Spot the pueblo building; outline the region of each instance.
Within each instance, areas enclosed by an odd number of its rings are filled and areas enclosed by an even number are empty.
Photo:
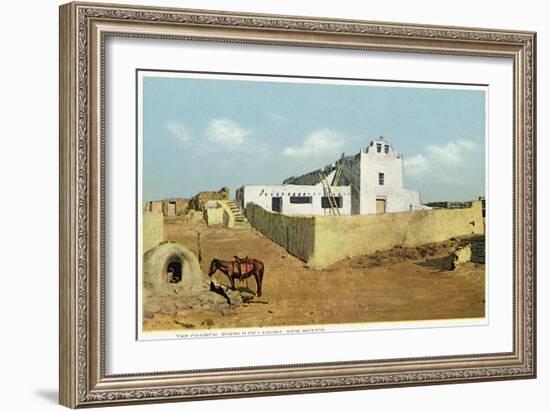
[[[244,186],[236,191],[236,200],[242,210],[251,202],[269,211],[289,215],[326,215],[377,214],[430,209],[421,203],[420,191],[405,188],[403,184],[403,156],[381,136],[355,155],[343,156],[334,163],[323,168],[298,176],[287,178],[282,185]]]

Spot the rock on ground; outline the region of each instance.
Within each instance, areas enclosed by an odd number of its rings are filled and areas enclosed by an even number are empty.
[[[470,244],[466,244],[465,246],[460,247],[455,250],[453,254],[452,267],[454,269],[459,265],[467,263],[471,261],[472,253],[472,248]]]

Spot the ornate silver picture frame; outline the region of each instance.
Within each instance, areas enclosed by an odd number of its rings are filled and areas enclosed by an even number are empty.
[[[60,6],[60,386],[60,403],[70,408],[137,403],[299,393],[528,378],[536,377],[536,34],[531,32],[325,19],[316,18],[84,3],[75,2]],[[502,177],[512,188],[512,228],[513,247],[502,253],[511,253],[511,295],[504,297],[510,306],[510,350],[468,354],[418,355],[396,358],[351,358],[345,361],[329,361],[278,363],[249,364],[244,360],[237,366],[165,370],[144,369],[135,373],[110,373],[107,368],[109,317],[106,313],[106,301],[109,291],[109,230],[106,216],[112,204],[107,200],[108,168],[117,162],[106,143],[106,105],[112,85],[105,76],[106,67],[113,56],[106,48],[110,39],[139,39],[143,41],[202,42],[206,44],[293,48],[297,54],[310,50],[330,50],[355,52],[392,53],[421,59],[435,56],[468,57],[505,60],[513,64],[509,82],[513,108],[502,121],[510,125],[511,141],[504,141],[512,152],[511,177]],[[136,103],[128,98],[128,107],[133,108]],[[215,343],[223,346],[226,340],[218,339]],[[226,70],[221,60],[218,71]]]

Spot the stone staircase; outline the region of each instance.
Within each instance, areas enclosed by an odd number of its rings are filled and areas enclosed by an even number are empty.
[[[227,208],[233,216],[234,224],[231,228],[238,229],[250,229],[251,226],[247,219],[240,209],[236,202],[231,200],[227,200],[229,201],[225,201]]]

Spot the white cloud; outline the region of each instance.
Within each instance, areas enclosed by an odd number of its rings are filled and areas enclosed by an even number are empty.
[[[477,148],[477,144],[470,140],[456,140],[443,145],[429,145],[424,148],[425,153],[416,155],[409,158],[404,158],[404,169],[406,174],[412,177],[421,176],[438,169],[443,165],[456,167],[464,164],[468,156],[472,154]]]
[[[474,142],[467,140],[459,140],[454,142],[450,142],[443,146],[428,145],[426,148],[433,160],[445,162],[453,164],[459,164],[464,162],[466,156],[471,152],[475,150],[476,146]]]
[[[283,152],[285,156],[297,158],[301,157],[312,156],[318,157],[326,155],[331,155],[336,158],[338,152],[344,144],[342,137],[337,133],[331,130],[325,128],[325,129],[316,130],[309,135],[300,146],[293,146],[285,148]]]
[[[175,121],[170,121],[165,124],[165,128],[170,132],[170,134],[181,142],[184,143],[191,141],[192,139],[191,133],[187,127],[183,123]]]
[[[416,176],[421,175],[429,171],[429,167],[428,160],[425,155],[419,154],[412,157],[404,159],[404,166],[407,174],[411,176]]]
[[[245,129],[233,120],[224,118],[220,119],[215,119],[210,121],[206,129],[206,136],[211,142],[218,143],[231,147],[242,145],[246,142],[246,138],[251,134],[250,130]]]

